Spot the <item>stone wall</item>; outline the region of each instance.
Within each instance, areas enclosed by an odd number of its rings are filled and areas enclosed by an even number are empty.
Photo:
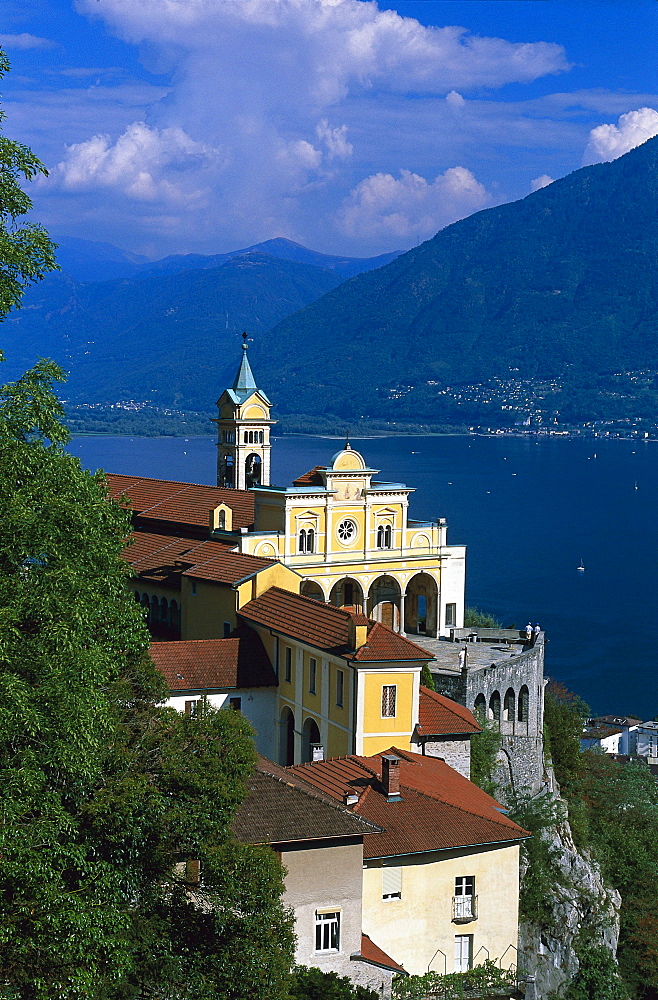
[[[424,749],[422,750],[426,755],[441,758],[451,767],[470,780],[470,736],[461,739],[450,736],[435,737],[430,740],[423,741]]]

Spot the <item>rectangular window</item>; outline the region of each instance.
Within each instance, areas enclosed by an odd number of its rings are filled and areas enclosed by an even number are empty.
[[[229,700],[230,709],[236,711],[241,712],[241,697],[231,697]]]
[[[382,900],[388,900],[401,899],[402,867],[384,867],[382,870]]]
[[[456,603],[447,603],[445,607],[445,623],[446,627],[456,626]]]
[[[232,630],[232,626],[230,622],[223,622],[223,637],[227,639],[230,635]]]
[[[185,702],[185,714],[195,719],[200,713],[201,704],[202,704],[201,700],[190,700]]]
[[[473,939],[473,935],[455,935],[455,959],[454,972],[465,972],[472,968]]]
[[[196,580],[192,579],[190,585],[190,592],[192,596],[196,596],[197,594],[197,584]]]
[[[316,693],[317,660],[314,658],[309,658],[309,693],[315,695]]]
[[[384,685],[382,688],[382,718],[393,718],[396,714],[396,685]]]
[[[453,921],[476,919],[475,905],[475,876],[463,876],[455,878],[455,888],[453,910]]]
[[[315,918],[315,949],[316,953],[335,952],[339,951],[340,945],[340,912],[322,912],[316,911]]]
[[[347,580],[344,585],[344,604],[349,607],[353,606],[354,600],[354,592],[353,583]]]
[[[292,678],[292,651],[290,647],[285,647],[285,681],[290,683]]]
[[[338,669],[336,672],[336,706],[342,708],[344,705],[344,674],[342,670]]]

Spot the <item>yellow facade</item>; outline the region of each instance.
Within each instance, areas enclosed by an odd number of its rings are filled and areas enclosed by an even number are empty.
[[[364,868],[363,897],[363,930],[373,938],[384,951],[396,958],[409,973],[421,975],[429,970],[442,974],[455,971],[456,937],[471,937],[470,946],[473,965],[482,964],[486,958],[500,959],[503,969],[517,964],[519,848],[516,844],[511,846],[485,846],[367,861]],[[465,876],[475,877],[476,919],[460,922],[453,921],[453,904],[456,880]],[[388,866],[401,868],[400,898],[383,899],[383,869]]]

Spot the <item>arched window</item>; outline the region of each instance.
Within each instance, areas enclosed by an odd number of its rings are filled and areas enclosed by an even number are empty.
[[[474,713],[479,720],[484,721],[486,718],[486,700],[484,695],[481,693],[475,698],[474,709]]]
[[[513,722],[515,718],[515,691],[510,687],[505,693],[503,709],[503,720],[506,721]]]
[[[381,549],[390,549],[392,542],[392,530],[390,525],[379,525],[377,532],[377,547]]]
[[[314,529],[309,528],[307,532],[306,545],[306,552],[310,553],[314,553]]]
[[[306,530],[302,529],[299,533],[299,538],[298,549],[299,553],[306,553],[307,535]]]
[[[264,441],[264,433],[262,430],[258,432],[259,436],[258,440],[261,445]]]
[[[167,599],[163,597],[160,602],[160,623],[168,623],[169,619],[169,610],[168,603]]]
[[[159,617],[159,602],[157,596],[152,596],[150,604],[150,623],[153,625],[157,624]]]
[[[141,603],[143,609],[148,620],[150,605],[150,601],[148,596],[146,593],[142,596]]]
[[[135,591],[134,594],[135,599],[137,603],[141,603],[141,597],[138,591]]]
[[[176,632],[180,631],[180,614],[177,602],[175,599],[170,602],[170,628]]]
[[[254,486],[260,485],[261,481],[261,458],[257,454],[251,453],[245,458],[245,477],[247,489]]]
[[[527,723],[529,719],[529,691],[527,686],[523,685],[519,691],[518,704],[518,721]]]
[[[286,705],[282,711],[280,718],[279,743],[279,762],[284,766],[290,766],[294,764],[294,753],[295,745],[294,734],[295,720],[292,711]]]
[[[499,723],[501,719],[501,700],[500,693],[496,690],[491,695],[489,701],[489,719]]]
[[[225,530],[226,524],[226,512],[223,510],[221,510],[218,515],[217,526],[218,530]]]
[[[245,429],[244,436],[244,442],[245,444],[248,443],[248,433]]]

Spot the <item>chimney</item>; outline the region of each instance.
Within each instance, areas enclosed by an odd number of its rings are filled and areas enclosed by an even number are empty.
[[[357,804],[359,797],[357,792],[350,788],[348,788],[343,795],[343,799],[344,805],[351,807]]]
[[[400,788],[400,758],[393,754],[386,754],[382,756],[382,782],[388,802],[401,801]]]
[[[350,614],[350,619],[348,629],[348,641],[351,648],[356,651],[367,643],[369,621],[361,612],[355,614]]]

